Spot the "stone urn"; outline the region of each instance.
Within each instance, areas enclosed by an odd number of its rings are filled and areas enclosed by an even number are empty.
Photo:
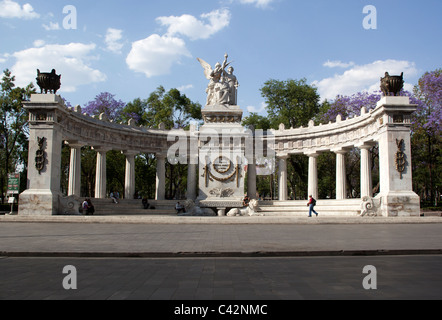
[[[51,93],[56,94],[56,92],[60,89],[61,85],[61,75],[57,75],[55,69],[53,69],[51,73],[42,73],[37,68],[37,84],[40,88],[41,89],[41,93]]]
[[[390,76],[388,72],[386,72],[384,78],[381,78],[381,90],[384,95],[385,96],[389,96],[392,94],[395,96],[399,96],[401,90],[403,89],[404,85],[403,73],[399,76]]]

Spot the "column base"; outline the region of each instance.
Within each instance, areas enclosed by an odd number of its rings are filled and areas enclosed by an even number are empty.
[[[416,217],[420,216],[420,199],[418,195],[413,192],[406,191],[408,192],[392,192],[385,194],[381,193],[375,197],[381,200],[380,214],[385,217]]]
[[[27,190],[20,194],[19,201],[19,215],[24,216],[51,216],[59,214],[59,201],[60,193],[55,193],[50,190]]]

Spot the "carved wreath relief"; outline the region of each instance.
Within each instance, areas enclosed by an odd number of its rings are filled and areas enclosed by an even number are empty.
[[[238,163],[235,167],[233,171],[229,174],[230,171],[232,171],[233,163],[228,159],[222,156],[214,161],[211,165],[209,164],[205,165],[204,170],[202,177],[204,177],[206,182],[206,187],[208,187],[210,181],[227,182],[234,181],[236,177],[237,186],[239,187],[241,175],[240,170],[240,166]],[[214,175],[211,170],[212,168],[218,175]],[[221,175],[221,177],[217,176]]]
[[[46,160],[46,156],[44,150],[44,144],[46,140],[46,138],[45,137],[39,138],[41,137],[37,137],[38,145],[38,149],[36,152],[35,163],[35,167],[39,173],[40,174],[42,173],[40,172],[44,169]]]
[[[397,171],[400,173],[400,177],[402,180],[404,171],[405,171],[406,165],[405,153],[402,151],[405,143],[403,139],[402,140],[398,140],[397,138],[396,142],[398,149],[397,153],[396,154],[396,160],[395,158],[396,167]]]

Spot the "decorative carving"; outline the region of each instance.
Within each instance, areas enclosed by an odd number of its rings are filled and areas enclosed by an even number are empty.
[[[364,217],[366,216],[370,217],[374,217],[378,216],[378,210],[380,206],[380,199],[376,199],[366,196],[362,198],[361,211],[360,217]],[[376,205],[375,203],[376,200]]]
[[[215,216],[215,212],[213,210],[206,208],[202,208],[196,205],[194,201],[192,200],[186,200],[184,204],[185,210],[186,208],[186,213],[182,214],[179,214],[179,216]]]
[[[44,150],[44,144],[46,140],[45,136],[41,138],[37,137],[38,145],[38,149],[36,152],[35,163],[35,167],[39,173],[40,174],[44,169],[46,160],[46,156]]]
[[[219,182],[228,182],[233,181],[236,176],[236,180],[238,188],[239,188],[240,183],[240,179],[242,176],[240,172],[240,165],[236,165],[235,169],[229,176],[225,177],[218,177],[213,174],[210,169],[210,165],[205,165],[203,171],[204,169],[204,173],[201,176],[205,178],[206,184],[206,188],[208,187],[209,181],[213,181],[215,180]],[[231,167],[225,172],[226,174],[231,168]]]
[[[232,162],[228,159],[222,156],[218,157],[213,163],[213,167],[216,172],[220,174],[224,174],[230,171],[230,170],[232,166]]]
[[[396,142],[398,149],[396,156],[395,162],[397,171],[400,173],[400,177],[401,179],[403,178],[403,174],[405,171],[406,167],[406,163],[405,154],[403,151],[405,143],[403,139],[402,140],[398,140],[397,138]]]
[[[247,216],[245,215],[252,216],[264,216],[264,214],[260,213],[258,213],[259,209],[259,202],[254,199],[249,202],[248,208],[242,209],[237,208],[230,210],[227,214],[228,217],[241,216]]]
[[[215,197],[222,198],[228,198],[234,195],[235,191],[233,189],[229,188],[225,189],[219,188],[215,188],[210,191],[209,194]]]
[[[37,84],[40,88],[42,93],[44,92],[45,94],[50,93],[56,94],[56,92],[60,89],[61,85],[61,75],[57,75],[55,69],[53,69],[51,73],[41,73],[39,69],[37,69],[37,79],[36,77]]]
[[[218,63],[217,62],[213,70],[210,64],[199,58],[197,58],[204,70],[204,75],[210,82],[206,90],[207,98],[206,106],[221,105],[237,105],[237,89],[239,85],[237,78],[233,73],[234,70],[231,66],[226,72],[226,68],[232,63],[227,61],[229,55],[225,54],[223,64]]]
[[[395,96],[398,96],[404,85],[403,73],[399,76],[390,76],[388,72],[386,72],[384,78],[381,78],[381,91],[383,92],[384,96],[388,96],[392,94]]]
[[[60,196],[59,198],[60,208],[59,210],[61,215],[81,215],[80,211],[81,205],[80,201],[79,201],[73,196],[66,197],[62,197]]]

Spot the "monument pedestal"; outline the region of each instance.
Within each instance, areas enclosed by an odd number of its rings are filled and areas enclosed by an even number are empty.
[[[62,118],[60,110],[64,108],[64,103],[60,96],[52,94],[33,94],[30,102],[25,102],[24,106],[29,112],[30,133],[29,142],[28,177],[28,189],[20,195],[19,215],[55,215],[59,214],[60,183],[61,163],[61,154],[63,139],[61,130],[58,121]]]
[[[206,106],[202,111],[203,116],[206,124],[200,128],[199,138],[201,143],[199,153],[200,164],[199,191],[198,203],[203,208],[209,208],[216,209],[219,216],[224,216],[227,209],[243,207],[243,203],[245,188],[245,178],[246,174],[245,167],[245,142],[246,134],[244,129],[241,125],[242,115],[243,113],[239,106],[231,106],[218,105],[214,106]]]
[[[380,194],[375,197],[381,200],[379,210],[382,215],[386,217],[407,216],[420,216],[420,199],[418,195],[413,192],[412,185],[411,141],[410,132],[411,121],[410,116],[416,109],[416,105],[410,104],[408,97],[400,97],[388,96],[381,99],[373,113],[378,118],[379,130],[379,156],[380,178]]]

